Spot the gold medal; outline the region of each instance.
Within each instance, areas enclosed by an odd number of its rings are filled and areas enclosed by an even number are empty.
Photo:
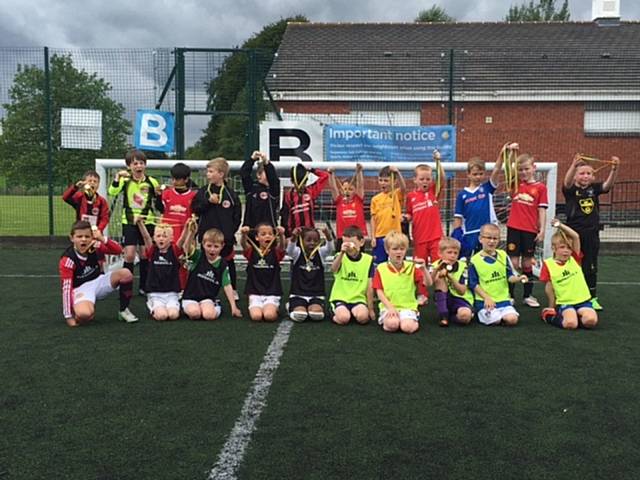
[[[267,266],[267,264],[263,257],[256,263],[256,266],[263,268]]]
[[[305,266],[306,267],[302,267],[308,272],[311,272],[313,268],[313,264],[309,261],[308,261]]]

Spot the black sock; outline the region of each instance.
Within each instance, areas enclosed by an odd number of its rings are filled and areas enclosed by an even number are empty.
[[[534,277],[532,271],[524,271],[526,272],[522,272],[528,277],[528,282],[524,283],[523,288],[523,298],[528,298],[526,297],[532,296],[533,288],[533,283]]]
[[[145,291],[149,262],[147,259],[140,259],[139,267],[140,269],[140,277],[139,288]]]
[[[120,283],[119,288],[119,293],[120,311],[127,309],[130,303],[132,295],[133,281]]]
[[[135,263],[131,262],[124,261],[123,263],[123,267],[126,268],[133,273],[134,271],[134,264]]]
[[[509,290],[509,294],[511,298],[515,298],[514,297],[515,284],[511,283],[510,282],[508,286]]]

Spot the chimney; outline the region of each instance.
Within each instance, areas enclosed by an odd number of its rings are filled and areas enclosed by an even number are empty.
[[[619,26],[620,22],[620,0],[592,0],[592,15],[594,23],[601,27],[612,26]]]

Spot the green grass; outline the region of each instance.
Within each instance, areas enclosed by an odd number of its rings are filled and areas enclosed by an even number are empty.
[[[329,323],[295,325],[238,478],[246,479],[497,478],[637,478],[640,466],[636,440],[640,437],[639,325],[635,313],[636,286],[601,286],[599,293],[606,309],[596,331],[565,332],[540,322],[537,311],[521,309],[521,324],[513,329],[478,326],[437,328],[432,306],[417,335],[385,334],[374,325],[338,327]],[[117,298],[99,302],[96,322],[84,328],[68,329],[61,318],[57,278],[3,278],[0,285],[10,301],[3,301],[0,406],[0,479],[64,478],[69,479],[205,479],[232,426],[276,327],[227,318],[211,323],[180,321],[161,325],[146,319],[132,326],[116,322]],[[5,273],[55,274],[59,251],[6,249],[0,253]],[[601,261],[601,281],[633,281],[640,262],[638,257],[608,257]],[[142,314],[143,300],[137,297],[131,309]]]
[[[0,195],[0,236],[44,236],[49,235],[49,205],[47,196],[34,196]],[[68,235],[69,229],[75,218],[75,210],[63,201],[59,195],[53,198],[54,216],[54,235]]]

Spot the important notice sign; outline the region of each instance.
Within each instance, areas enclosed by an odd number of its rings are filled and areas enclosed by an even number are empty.
[[[400,127],[389,126],[332,124],[325,127],[324,135],[325,147],[325,160],[330,161],[342,161],[346,160],[357,161],[410,161],[423,162],[432,160],[432,153],[434,149],[440,150],[442,161],[455,161],[456,144],[455,127],[450,125],[440,126],[422,126]]]

